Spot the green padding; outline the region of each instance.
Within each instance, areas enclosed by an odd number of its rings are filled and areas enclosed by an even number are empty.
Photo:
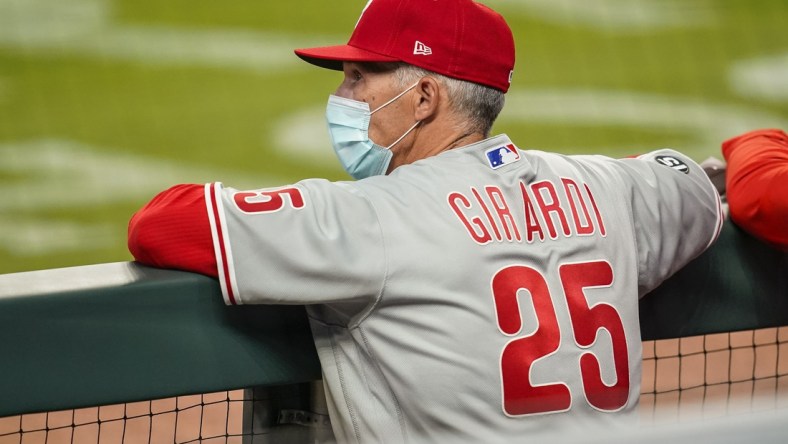
[[[0,275],[0,416],[30,412],[118,403],[254,386],[271,386],[298,383],[320,379],[320,369],[303,306],[224,306],[217,281],[190,273],[147,268],[131,262]],[[717,244],[641,301],[642,338],[656,339],[788,325],[788,256],[756,241],[731,224],[727,224]]]
[[[167,397],[180,394],[203,393],[252,386],[289,384],[320,379],[320,369],[303,306],[260,306],[226,307],[216,280],[193,274],[148,268],[132,263],[119,263],[0,276],[0,416],[29,412],[99,405]]]
[[[640,305],[641,332],[644,339],[663,339],[788,325],[788,253],[779,251],[756,240],[732,223],[727,222],[718,240],[712,247],[665,282],[656,290],[642,299]]]

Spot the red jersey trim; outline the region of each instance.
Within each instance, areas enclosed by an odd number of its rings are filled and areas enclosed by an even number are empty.
[[[241,305],[240,299],[236,298],[235,290],[237,287],[234,270],[232,263],[232,254],[226,227],[221,196],[222,184],[218,182],[205,184],[205,199],[210,225],[217,265],[220,284],[225,304],[230,305]]]

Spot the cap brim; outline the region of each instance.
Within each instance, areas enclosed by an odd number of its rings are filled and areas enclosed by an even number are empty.
[[[324,68],[335,70],[343,70],[343,62],[395,62],[400,61],[397,59],[347,45],[330,46],[301,49],[296,49],[295,54],[308,63]]]

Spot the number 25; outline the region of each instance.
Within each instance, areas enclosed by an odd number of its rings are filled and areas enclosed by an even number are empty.
[[[523,324],[517,298],[519,289],[529,291],[538,323],[537,330],[530,335],[512,340],[504,348],[500,361],[503,393],[503,407],[506,414],[514,416],[566,411],[571,407],[572,400],[568,385],[558,382],[534,386],[530,379],[530,370],[533,363],[556,352],[561,342],[558,321],[546,280],[538,270],[525,266],[511,266],[501,270],[493,277],[492,288],[497,314],[499,327],[506,335],[516,335],[521,329]],[[613,281],[612,269],[608,261],[585,262],[559,266],[559,272],[570,316],[576,344],[583,348],[589,347],[595,342],[599,328],[605,328],[611,336],[616,377],[616,383],[610,387],[602,381],[599,359],[590,351],[581,355],[579,368],[586,400],[594,408],[604,411],[616,411],[626,404],[629,393],[629,373],[627,343],[622,322],[617,310],[609,304],[599,303],[590,308],[582,290],[589,287],[610,286]]]

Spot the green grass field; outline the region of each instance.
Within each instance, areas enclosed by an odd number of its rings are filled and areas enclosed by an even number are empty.
[[[347,178],[329,148],[322,115],[326,99],[340,80],[340,74],[315,68],[295,58],[292,48],[345,42],[366,0],[281,2],[244,0],[0,0],[0,273],[116,261],[130,260],[125,244],[126,225],[130,215],[158,191],[174,183],[218,180],[239,188],[287,183],[308,177]],[[572,153],[588,152],[620,156],[668,146],[684,151],[699,161],[719,153],[719,143],[725,138],[755,127],[788,127],[788,1],[779,0],[491,0],[487,3],[505,14],[517,38],[518,60],[513,85],[495,131],[508,133],[521,147]]]

